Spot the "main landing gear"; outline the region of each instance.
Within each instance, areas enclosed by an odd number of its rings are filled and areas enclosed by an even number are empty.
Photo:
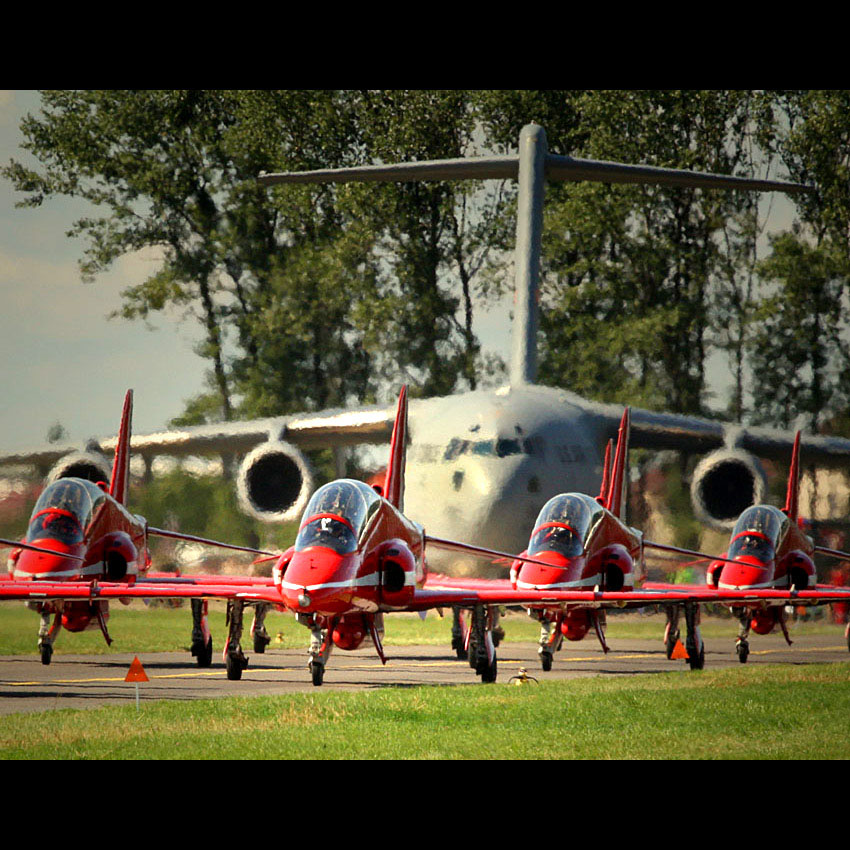
[[[705,662],[705,649],[699,627],[701,612],[699,605],[693,602],[684,602],[684,607],[686,631],[685,648],[688,663],[691,670],[703,669]],[[671,659],[685,656],[675,654],[676,647],[680,639],[679,623],[680,605],[676,604],[666,606],[667,623],[664,637],[666,657]]]
[[[224,650],[224,654],[227,676],[228,680],[240,680],[244,669],[248,667],[248,658],[244,655],[241,645],[241,639],[243,627],[244,600],[240,599],[228,600],[227,606],[226,621],[229,627],[228,638]]]
[[[699,628],[700,616],[700,608],[697,603],[688,602],[684,603],[686,627],[686,640],[685,647],[687,652],[690,669],[695,670],[704,668],[705,656],[705,651]]]
[[[492,607],[478,605],[473,608],[467,648],[469,664],[481,678],[482,682],[487,683],[495,682],[497,677],[497,660],[493,634],[494,621],[498,618],[498,612]]]
[[[265,627],[265,617],[271,607],[269,603],[257,603],[255,606],[254,615],[251,630],[254,651],[259,654],[263,654],[271,639]]]
[[[213,642],[208,623],[208,601],[204,599],[190,599],[193,620],[191,654],[196,658],[198,667],[206,668],[211,666],[213,654]]]

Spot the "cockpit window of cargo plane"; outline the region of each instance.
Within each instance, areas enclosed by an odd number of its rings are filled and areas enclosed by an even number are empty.
[[[525,439],[500,437],[494,440],[488,440],[478,441],[453,438],[448,444],[443,455],[443,461],[451,461],[462,455],[467,454],[474,456],[494,456],[501,458],[511,455],[525,454],[543,457],[545,450],[545,442],[542,437],[523,438]]]
[[[603,514],[603,508],[593,499],[582,494],[563,494],[553,498],[546,503],[538,516],[527,553],[531,555],[544,551],[556,551],[567,557],[576,557],[582,554],[591,532]]]
[[[302,525],[295,543],[296,552],[312,546],[324,546],[333,549],[341,554],[346,554],[356,550],[359,537],[380,505],[381,499],[373,489],[364,483],[356,480],[342,480],[332,482],[318,489],[309,502],[303,516]]]

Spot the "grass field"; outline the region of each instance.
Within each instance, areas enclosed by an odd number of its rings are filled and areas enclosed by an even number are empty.
[[[73,634],[62,631],[55,645],[55,654],[99,654],[129,652],[138,653],[189,650],[191,639],[191,613],[188,603],[179,608],[149,607],[134,601],[130,606],[112,603],[108,626],[114,642],[109,648],[97,628]],[[449,645],[451,638],[451,616],[439,617],[431,611],[424,621],[414,614],[394,614],[385,616],[385,642],[389,645]],[[37,655],[38,615],[19,602],[2,602],[0,606],[0,655]],[[618,613],[609,615],[607,634],[610,639],[662,639],[666,618],[661,614]],[[291,615],[272,612],[267,617],[267,629],[276,641],[274,646],[285,648],[300,648],[309,645],[309,634],[306,628],[297,624]],[[537,642],[540,627],[522,612],[510,612],[502,619],[507,641]],[[705,637],[735,637],[738,622],[730,618],[704,617],[701,629]],[[796,634],[834,633],[837,637],[843,635],[843,627],[829,623],[825,616],[818,620],[794,623],[791,631]],[[223,647],[226,636],[224,603],[210,603],[210,625],[216,647]],[[250,626],[250,614],[245,621],[246,633]]]
[[[373,691],[305,693],[277,697],[227,698],[206,701],[149,703],[139,713],[132,707],[6,715],[0,725],[0,752],[5,759],[732,759],[850,759],[850,663],[820,665],[762,665],[692,673],[552,681],[518,687],[507,684],[383,689]]]

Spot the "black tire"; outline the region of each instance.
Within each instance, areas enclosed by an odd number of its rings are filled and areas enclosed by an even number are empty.
[[[205,668],[210,667],[212,663],[213,649],[213,642],[211,636],[206,644],[198,647],[196,652],[193,653],[196,657],[198,667]]]
[[[749,647],[747,641],[742,641],[736,644],[736,652],[740,663],[746,663],[749,653]]]
[[[263,654],[267,645],[271,642],[269,637],[261,635],[254,635],[253,640],[254,653]]]
[[[228,680],[236,681],[241,680],[243,670],[244,670],[247,665],[242,659],[232,654],[228,654],[226,658],[226,670]]]
[[[480,671],[482,683],[494,683],[497,678],[497,660],[494,652],[492,664],[488,664],[485,662]]]
[[[688,649],[688,662],[691,670],[700,670],[704,668],[704,660],[705,654],[703,645],[700,649],[699,653],[696,653],[695,648]]]
[[[39,647],[41,659],[41,663],[44,665],[48,665],[51,663],[53,651],[53,647],[48,644],[44,644]]]
[[[315,686],[320,686],[323,684],[324,664],[317,662],[311,661],[309,666],[311,674],[312,684]]]
[[[551,671],[553,662],[553,657],[551,653],[547,652],[540,653],[541,668],[546,672]]]

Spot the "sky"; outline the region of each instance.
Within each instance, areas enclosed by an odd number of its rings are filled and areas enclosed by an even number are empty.
[[[0,178],[0,417],[0,454],[44,446],[48,430],[58,421],[66,428],[69,443],[82,443],[91,436],[112,436],[117,430],[124,393],[129,387],[134,389],[134,432],[146,433],[164,428],[169,420],[182,412],[186,401],[204,389],[205,361],[192,350],[201,337],[200,325],[177,314],[155,315],[148,323],[107,318],[120,306],[122,290],[144,280],[158,265],[154,252],[141,252],[118,260],[113,267],[90,283],[83,283],[78,266],[85,242],[65,235],[76,219],[90,211],[89,205],[73,199],[52,198],[34,210],[14,208],[21,197],[6,179]],[[21,147],[20,121],[29,112],[37,112],[40,100],[37,91],[0,91],[0,162],[6,164],[12,157],[30,166],[38,165]],[[484,347],[508,360],[510,296],[500,308],[478,313],[475,329]],[[730,380],[728,367],[720,357],[709,363],[710,386],[722,401]],[[791,206],[779,196],[773,196],[770,230],[783,229],[790,224]]]
[[[201,335],[191,320],[181,321],[179,316],[153,317],[149,331],[143,322],[107,318],[121,304],[120,291],[147,278],[156,263],[155,255],[142,253],[122,259],[92,283],[83,283],[77,263],[83,252],[84,242],[65,236],[71,226],[87,207],[74,200],[55,198],[34,209],[15,209],[15,203],[22,198],[5,178],[0,178],[0,421],[0,453],[43,446],[50,426],[59,421],[67,430],[70,443],[81,443],[90,437],[116,434],[126,389],[134,388],[134,430],[140,433],[159,429],[183,410],[184,402],[203,388],[205,364],[191,349]],[[30,166],[36,163],[21,148],[20,122],[26,113],[37,111],[40,100],[36,91],[0,91],[0,159],[5,165],[12,157]]]

